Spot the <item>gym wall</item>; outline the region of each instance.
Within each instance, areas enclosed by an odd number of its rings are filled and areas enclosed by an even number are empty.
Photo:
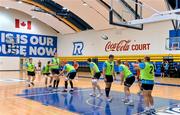
[[[8,55],[3,54],[2,51],[2,38],[3,40],[2,34],[5,33],[10,33],[14,35],[16,38],[18,34],[19,35],[21,36],[23,35],[27,36],[27,40],[28,39],[33,36],[37,37],[37,38],[41,37],[45,37],[47,38],[52,36],[56,38],[57,33],[50,27],[36,19],[35,19],[28,15],[22,12],[10,9],[8,9],[8,10],[2,7],[0,7],[0,29],[1,37],[1,41],[0,45],[1,45],[0,51],[1,49],[0,56],[0,70],[19,70],[20,68],[20,56],[12,54]],[[47,55],[43,55],[43,53],[40,58],[36,58],[40,56],[38,54],[33,56],[34,61],[37,65],[37,63],[40,59],[43,65],[44,64],[50,59]],[[31,44],[28,42],[24,44],[20,44],[23,46],[27,46],[28,51],[26,53],[30,52],[29,51],[28,47],[31,46],[32,48],[37,47],[45,47],[47,46],[43,46]],[[31,22],[30,25],[28,25],[28,20],[29,21]],[[27,55],[25,57],[32,57]],[[25,22],[24,23],[24,24],[21,23]],[[28,26],[29,26],[31,27],[29,28]],[[28,41],[30,41],[29,39]],[[55,44],[57,44],[56,42]],[[54,47],[53,45],[52,47]],[[35,50],[34,52],[36,52]],[[26,48],[25,49],[26,51]]]
[[[153,55],[153,57],[161,57],[162,60],[162,56],[173,55],[177,55],[176,59],[180,58],[180,50],[169,50],[165,48],[166,46],[166,40],[169,36],[169,30],[173,29],[172,23],[169,21],[165,21],[167,22],[163,22],[150,24],[145,25],[143,31],[130,29],[112,29],[101,31],[96,31],[92,30],[69,35],[62,36],[58,36],[62,39],[59,40],[58,47],[59,51],[59,55],[62,57],[67,57],[76,58],[77,56],[82,58],[86,56],[94,57],[94,56],[102,58],[110,54],[114,54],[114,55],[127,57],[127,59],[133,56],[137,59],[138,56],[142,57],[142,55]],[[107,41],[105,39],[108,37]]]

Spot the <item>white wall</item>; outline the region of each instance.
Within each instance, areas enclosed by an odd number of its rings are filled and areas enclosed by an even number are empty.
[[[7,9],[0,7],[0,31],[20,32],[23,33],[37,34],[46,35],[56,36],[57,34],[52,28],[43,23],[36,19],[32,19],[31,16],[28,15],[18,11],[10,9],[7,10]],[[20,61],[19,57],[2,57],[1,55],[0,60],[0,70],[19,70],[19,61]],[[25,29],[21,28],[19,29],[15,28],[15,19],[18,19],[26,21],[31,21],[32,25],[31,24],[32,29],[30,30]],[[43,64],[47,62],[47,60],[51,60],[48,58],[33,58],[35,63],[37,63],[39,59],[40,60],[41,60]]]
[[[131,29],[114,29],[102,31],[91,31],[81,32],[76,34],[72,34],[63,36],[59,35],[60,39],[58,44],[59,54],[59,55],[64,56],[72,56],[73,48],[73,42],[83,41],[84,45],[84,49],[82,50],[83,56],[104,56],[109,54],[120,55],[129,55],[148,54],[159,54],[180,53],[180,51],[170,51],[165,49],[166,38],[170,37],[169,36],[169,30],[173,29],[172,24],[169,20],[168,22],[163,22],[145,25],[145,26],[143,31]],[[122,40],[132,40],[129,44],[130,48],[128,51],[112,51],[106,52],[105,49],[106,44],[110,41],[114,42],[112,43],[117,43]],[[131,47],[133,46],[131,45],[142,44],[147,44],[150,43],[150,45],[149,50],[142,50],[132,51]],[[110,38],[107,40],[103,40],[100,36],[104,35],[104,34],[108,36]]]

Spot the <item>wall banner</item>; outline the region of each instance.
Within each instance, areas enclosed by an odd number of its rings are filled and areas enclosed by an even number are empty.
[[[40,35],[34,34],[21,33],[13,32],[4,31],[0,31],[0,56],[5,56],[22,57],[52,57],[57,50],[57,37],[55,36]]]

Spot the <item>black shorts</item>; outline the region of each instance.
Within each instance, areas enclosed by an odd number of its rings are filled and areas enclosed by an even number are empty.
[[[30,76],[35,76],[35,72],[29,72],[28,70],[27,75]]]
[[[107,81],[105,82],[112,83],[113,81],[113,76],[111,75],[105,75]]]
[[[134,83],[135,79],[135,76],[131,76],[133,77],[126,78],[125,83],[124,81],[124,86],[128,87],[132,87],[130,86]]]
[[[72,80],[76,77],[76,72],[72,72],[68,74],[67,77]]]
[[[93,79],[99,79],[101,75],[101,73],[99,72],[97,73],[95,73],[95,76],[94,74]]]
[[[51,71],[53,75],[56,74],[60,74],[59,69],[52,69]]]
[[[142,82],[141,88],[144,90],[153,90],[154,84],[143,84]]]
[[[49,73],[43,73],[43,75],[49,76],[51,74]]]

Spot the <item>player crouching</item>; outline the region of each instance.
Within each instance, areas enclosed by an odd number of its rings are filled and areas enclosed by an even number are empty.
[[[117,64],[119,67],[120,76],[121,80],[121,85],[122,85],[124,81],[124,88],[125,98],[122,100],[125,104],[130,105],[134,105],[133,101],[132,101],[130,92],[130,88],[134,82],[135,81],[135,77],[132,73],[127,66],[121,63],[121,60],[117,60]]]
[[[98,97],[100,97],[103,93],[102,94],[101,89],[98,83],[99,77],[100,79],[101,74],[97,65],[93,62],[92,63],[92,59],[90,57],[87,61],[87,62],[89,65],[92,77],[92,81],[93,93],[90,94],[90,96],[96,96],[95,89],[96,91],[96,87],[98,89],[99,93],[97,96]]]
[[[62,62],[63,69],[60,73],[60,75],[67,73],[65,80],[65,90],[64,88],[63,92],[67,92],[68,91],[67,87],[68,89],[68,81],[69,81],[71,88],[70,92],[73,92],[74,91],[73,86],[73,81],[71,81],[75,78],[76,74],[76,71],[74,67],[72,65],[68,64],[66,63],[68,62],[63,61],[65,62]]]

